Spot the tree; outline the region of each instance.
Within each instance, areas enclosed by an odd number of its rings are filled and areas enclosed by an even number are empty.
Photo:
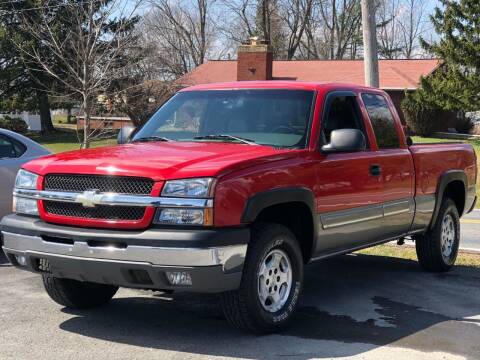
[[[48,93],[50,87],[55,83],[55,79],[38,71],[41,66],[32,59],[25,56],[17,45],[33,47],[37,53],[44,51],[42,43],[31,34],[23,29],[21,25],[23,16],[27,16],[32,19],[37,19],[41,11],[52,17],[52,8],[58,7],[57,3],[41,8],[41,2],[33,0],[0,2],[0,104],[4,110],[13,111],[26,110],[30,111],[39,110],[43,132],[53,132],[54,128],[51,120]]]
[[[360,33],[361,15],[360,0],[328,0],[328,1],[319,1],[320,15],[323,21],[320,25],[324,28],[324,42],[327,46],[323,46],[324,54],[319,54],[318,58],[337,59],[342,59],[348,56],[347,52],[357,48],[356,46],[361,38]],[[349,57],[354,59],[356,52],[351,51]]]
[[[99,96],[103,94],[112,82],[123,73],[125,68],[132,65],[126,57],[129,48],[135,45],[134,27],[138,20],[136,13],[139,3],[133,3],[127,0],[87,0],[64,2],[57,10],[54,18],[51,17],[49,2],[39,10],[38,17],[33,18],[24,14],[21,25],[23,30],[32,34],[37,42],[42,44],[42,52],[36,47],[25,44],[17,44],[21,49],[23,56],[33,63],[40,65],[34,70],[41,74],[54,78],[70,93],[71,97],[79,100],[84,115],[83,148],[88,148],[94,135],[91,131],[90,122],[93,110]],[[53,21],[61,16],[62,31],[57,31],[58,21]]]
[[[419,57],[424,55],[420,45],[420,36],[428,32],[429,28],[429,23],[427,15],[427,10],[430,0],[381,0],[377,9],[377,18],[378,36],[379,52],[382,57],[388,59],[396,59],[400,58],[409,59]]]
[[[286,33],[286,56],[287,60],[291,60],[294,58],[304,36],[306,28],[312,13],[313,4],[314,0],[284,0],[280,2],[280,16],[286,25],[288,30]]]
[[[437,7],[431,18],[434,28],[439,37],[437,42],[428,43],[422,39],[422,46],[429,52],[443,61],[442,71],[437,71],[431,76],[423,80],[421,85],[422,91],[429,92],[433,101],[443,109],[455,111],[477,111],[480,107],[480,59],[478,55],[480,51],[480,29],[478,25],[478,14],[480,14],[480,2],[473,0],[462,0],[458,1],[440,0],[443,9]]]
[[[439,41],[428,43],[422,38],[421,42],[424,49],[442,60],[441,66],[433,73],[421,80],[421,85],[416,92],[406,97],[402,105],[407,118],[410,118],[413,123],[414,130],[420,133],[428,134],[434,127],[435,114],[440,110],[457,114],[457,130],[468,130],[472,123],[463,115],[470,111],[477,111],[480,107],[480,61],[478,57],[480,50],[480,30],[478,26],[478,15],[480,11],[480,2],[471,0],[461,0],[457,1],[441,0],[442,8],[437,7],[431,18],[432,23],[439,37]]]
[[[154,0],[152,10],[145,16],[144,25],[147,30],[146,34],[148,42],[156,47],[155,56],[159,57],[157,62],[166,78],[177,78],[185,74],[194,68],[204,63],[211,54],[214,46],[214,22],[210,17],[210,13],[214,0],[177,1],[165,0]]]

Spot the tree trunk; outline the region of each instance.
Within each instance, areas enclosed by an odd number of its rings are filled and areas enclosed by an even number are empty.
[[[72,123],[72,109],[73,108],[69,107],[67,109],[67,123],[70,124]]]
[[[39,90],[35,93],[37,93],[38,104],[40,115],[42,133],[51,133],[55,131],[52,121],[50,111],[48,96],[44,91]]]
[[[91,111],[90,102],[88,96],[84,97],[83,107],[84,113],[84,123],[83,130],[84,130],[82,146],[83,149],[88,149],[90,146],[90,135],[91,131],[90,127],[91,115]]]

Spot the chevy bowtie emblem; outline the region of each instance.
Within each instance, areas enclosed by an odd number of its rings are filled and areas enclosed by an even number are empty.
[[[101,197],[101,195],[99,195],[99,190],[91,190],[89,191],[85,191],[82,193],[76,196],[76,202],[82,204],[84,208],[85,207],[91,208],[98,204]]]

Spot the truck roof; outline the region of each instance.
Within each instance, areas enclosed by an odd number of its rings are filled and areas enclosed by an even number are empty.
[[[205,84],[201,84],[185,88],[180,91],[218,90],[223,89],[223,90],[242,89],[276,89],[309,90],[335,90],[339,89],[346,90],[357,90],[380,91],[381,90],[365,86],[360,86],[355,84],[345,83],[319,82],[310,82],[287,80],[269,80],[265,81],[246,81],[226,82]]]

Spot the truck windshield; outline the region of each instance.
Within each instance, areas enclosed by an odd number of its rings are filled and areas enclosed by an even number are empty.
[[[294,90],[282,90],[262,89],[256,90],[216,90],[179,92],[161,107],[133,138],[133,142],[142,141],[155,141],[154,139],[186,141],[232,142],[248,144],[267,145],[277,147],[286,147],[303,148],[306,144],[314,95],[314,91]]]

